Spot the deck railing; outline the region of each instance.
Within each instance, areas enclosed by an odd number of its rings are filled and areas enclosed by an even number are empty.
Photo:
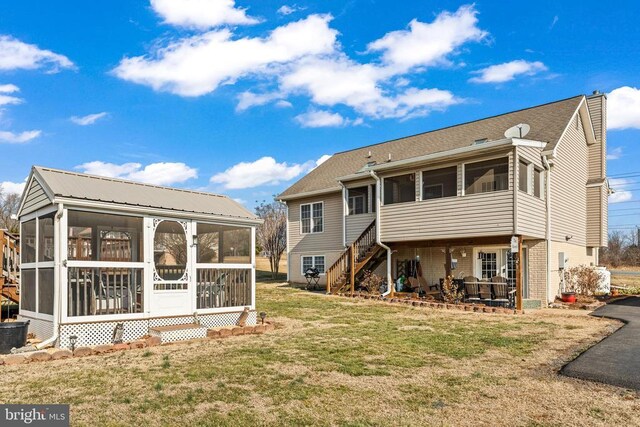
[[[229,307],[250,306],[252,301],[252,281],[251,268],[243,269],[233,268],[223,269],[205,268],[197,270],[197,279],[198,277],[196,296],[198,309]]]
[[[365,259],[371,249],[376,243],[376,221],[373,221],[361,234],[341,255],[335,263],[330,266],[326,273],[327,281],[327,293],[338,291],[334,288],[344,279],[344,284],[350,283],[353,287],[354,283],[357,265]]]
[[[331,293],[333,289],[343,275],[348,273],[350,271],[350,267],[352,263],[352,246],[350,246],[342,253],[335,263],[330,266],[326,273],[327,285],[327,293]]]
[[[143,313],[143,268],[119,268],[69,267],[68,272],[68,316],[108,315],[112,314]]]

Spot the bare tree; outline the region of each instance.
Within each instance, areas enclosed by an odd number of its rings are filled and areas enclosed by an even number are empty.
[[[0,229],[6,229],[12,233],[19,233],[19,222],[17,218],[17,213],[20,203],[21,196],[16,193],[6,193],[0,185]]]
[[[279,263],[283,253],[286,249],[287,239],[286,231],[287,227],[286,207],[282,202],[274,201],[268,204],[264,202],[256,207],[256,215],[264,221],[257,229],[256,235],[258,244],[267,255],[269,259],[273,279],[276,279],[279,271]]]

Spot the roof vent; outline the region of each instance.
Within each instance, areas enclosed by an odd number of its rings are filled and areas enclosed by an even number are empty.
[[[388,158],[387,162],[391,162],[392,159],[391,154],[391,153],[388,154]]]
[[[371,158],[372,155],[370,149],[368,152],[367,158]]]
[[[523,138],[528,134],[530,130],[530,126],[525,123],[520,123],[506,130],[504,134],[505,138]]]
[[[480,138],[482,139],[478,139],[474,140],[473,145],[479,145],[487,142],[488,140],[488,138]]]
[[[376,161],[370,161],[368,162],[367,163],[367,167],[371,167],[375,165],[376,165]]]

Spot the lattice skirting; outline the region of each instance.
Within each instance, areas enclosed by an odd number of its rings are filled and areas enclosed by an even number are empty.
[[[132,341],[147,335],[152,327],[176,325],[194,323],[194,316],[185,316],[183,317],[172,317],[117,321],[95,322],[89,323],[67,324],[60,325],[60,336],[57,343],[57,347],[70,348],[69,336],[77,336],[76,346],[92,346],[111,343],[116,324],[123,323],[123,341]],[[207,314],[197,315],[201,325],[208,328],[221,327],[235,325],[239,318],[241,312],[233,313]],[[256,311],[251,311],[246,325],[255,325],[257,318]]]
[[[32,318],[23,316],[18,316],[18,320],[30,320],[28,331],[34,334],[39,339],[43,341],[53,336],[54,329],[52,321],[37,319]]]

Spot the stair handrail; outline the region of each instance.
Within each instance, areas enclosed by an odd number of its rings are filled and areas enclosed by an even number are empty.
[[[359,262],[370,247],[376,243],[376,222],[374,219],[352,244],[348,246],[340,256],[329,268],[326,273],[327,281],[327,293],[332,293],[335,284],[343,273],[345,274],[350,272],[351,267],[354,262]]]

